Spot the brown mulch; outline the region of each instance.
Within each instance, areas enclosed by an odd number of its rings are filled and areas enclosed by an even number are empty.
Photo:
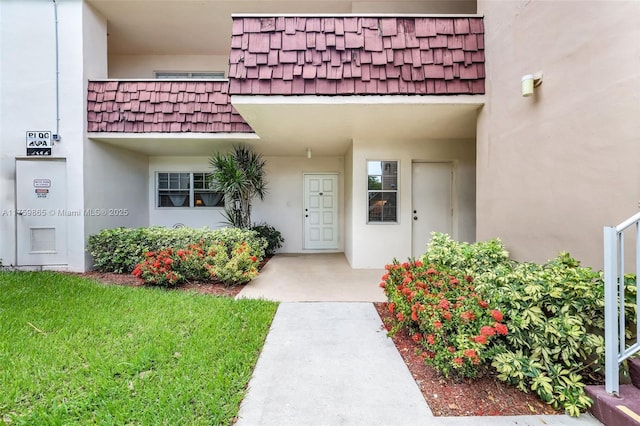
[[[422,357],[416,354],[421,352],[419,345],[414,342],[406,331],[401,330],[394,335],[392,339],[419,387],[424,397],[435,416],[493,416],[561,414],[531,393],[525,393],[499,380],[493,375],[488,374],[473,380],[465,380],[457,381],[445,378],[434,369],[423,362]],[[374,303],[376,308],[384,324],[390,324],[392,317],[388,310],[384,308],[382,303]]]
[[[210,294],[222,296],[234,297],[242,290],[243,286],[241,285],[230,287],[225,287],[222,283],[202,282],[189,282],[171,289],[173,291],[194,291],[203,294]],[[108,284],[140,287],[144,287],[144,281],[130,274],[121,274],[92,271],[78,274],[84,277],[96,280]]]

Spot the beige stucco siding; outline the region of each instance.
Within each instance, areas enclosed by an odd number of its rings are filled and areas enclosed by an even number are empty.
[[[513,255],[520,260],[545,261],[564,249],[588,265],[602,267],[602,229],[604,225],[614,225],[637,212],[640,198],[639,160],[640,154],[640,28],[637,24],[640,8],[639,2],[612,2],[482,1],[478,1],[478,12],[485,16],[487,91],[485,106],[479,115],[477,141],[477,240],[501,237]],[[521,76],[539,71],[543,72],[543,82],[532,98],[521,97]]]

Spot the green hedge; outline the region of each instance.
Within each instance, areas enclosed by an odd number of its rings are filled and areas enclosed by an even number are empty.
[[[95,269],[102,272],[131,273],[137,264],[143,262],[147,252],[156,252],[169,247],[186,247],[192,244],[200,244],[206,246],[211,246],[222,242],[231,248],[245,241],[250,247],[250,255],[263,259],[268,240],[259,236],[256,231],[233,228],[224,228],[212,230],[207,228],[169,228],[154,226],[155,227],[105,229],[96,234],[89,237],[88,248],[93,258]]]

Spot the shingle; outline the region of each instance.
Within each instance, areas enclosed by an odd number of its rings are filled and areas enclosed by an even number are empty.
[[[468,51],[477,51],[478,49],[477,36],[474,34],[469,34],[465,36],[464,35],[463,44],[463,50]]]
[[[364,35],[353,32],[346,32],[344,40],[345,40],[345,48],[350,49],[358,49],[363,48],[365,44]]]
[[[311,17],[306,19],[306,31],[309,32],[320,32],[321,30],[321,19],[318,17]]]
[[[382,36],[389,36],[396,35],[398,31],[397,26],[396,18],[381,18],[380,22],[381,26]]]
[[[458,18],[454,19],[454,30],[455,34],[468,34],[470,31],[470,26],[468,18]]]
[[[380,52],[384,50],[382,38],[377,30],[369,29],[363,29],[364,39],[364,49],[368,51],[373,51]]]
[[[248,48],[249,52],[254,53],[268,53],[270,50],[270,35],[263,33],[253,33],[249,35],[249,44]]]

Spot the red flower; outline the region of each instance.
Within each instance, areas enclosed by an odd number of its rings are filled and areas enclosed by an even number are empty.
[[[390,313],[393,313],[395,309],[396,305],[395,302],[391,302],[390,304],[389,302],[388,308]]]
[[[506,326],[503,324],[499,323],[495,323],[494,326],[496,332],[500,335],[506,335],[508,334],[508,330]]]
[[[420,333],[416,333],[412,336],[412,340],[417,343],[421,340],[421,335]]]
[[[433,324],[436,329],[441,329],[442,327],[442,323],[439,321],[435,321]]]
[[[448,312],[444,312],[442,316],[444,320],[450,321],[452,319],[452,315],[451,312],[447,311]]]
[[[405,318],[402,312],[398,312],[396,315],[396,317],[399,321],[403,322]]]
[[[414,321],[418,321],[419,317],[418,319],[417,313],[416,311],[412,309],[411,315],[411,319]]]
[[[464,356],[465,356],[472,359],[477,358],[477,355],[474,349],[468,349],[463,352]]]
[[[450,306],[449,301],[445,299],[441,299],[439,302],[438,306],[442,309],[444,310],[448,310]]]
[[[495,335],[495,331],[493,327],[487,326],[483,326],[482,328],[481,326],[480,334],[484,336],[491,336]]]
[[[489,307],[489,303],[483,300],[479,300],[478,303],[478,304],[480,307],[485,309]]]
[[[455,352],[455,348],[454,348],[450,346],[447,348],[450,353],[454,353]]]
[[[450,285],[455,286],[457,286],[459,283],[458,279],[452,277],[450,280]]]
[[[498,310],[491,310],[490,312],[494,320],[499,322],[503,320],[503,314]]]
[[[479,335],[474,338],[474,340],[475,342],[481,344],[487,344],[487,337],[484,335]]]
[[[381,288],[385,288],[385,284],[386,286],[385,282],[381,282],[379,285]]]
[[[426,336],[426,339],[429,345],[431,345],[435,344],[435,336],[432,334],[430,334]]]
[[[419,260],[418,260],[414,262],[415,267],[422,267],[423,265],[423,263]]]
[[[257,258],[256,256],[252,256],[251,258],[252,262],[255,262],[253,263],[257,262]]]
[[[454,359],[453,357],[453,363],[457,364],[458,365],[462,365],[463,363],[463,359],[459,357],[455,357]]]

